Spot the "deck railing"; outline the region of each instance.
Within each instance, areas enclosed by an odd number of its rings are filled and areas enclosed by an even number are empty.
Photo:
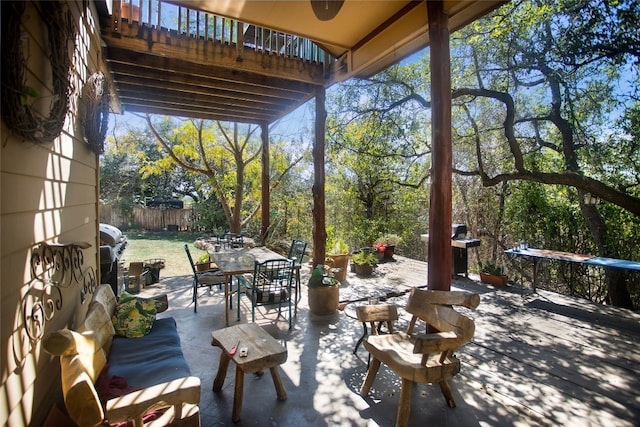
[[[235,20],[180,6],[160,0],[113,0],[111,13],[115,32],[119,32],[122,25],[136,23],[151,29],[168,31],[181,36],[210,41],[222,44],[234,45],[244,49],[249,49],[260,53],[298,59],[305,61],[330,65],[334,58],[309,39],[245,23]]]

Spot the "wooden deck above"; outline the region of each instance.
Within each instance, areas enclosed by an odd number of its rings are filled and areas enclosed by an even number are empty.
[[[317,88],[325,85],[333,58],[308,39],[260,28],[234,20],[215,16],[162,2],[142,2],[157,7],[149,13],[147,9],[137,7],[135,14],[128,13],[131,3],[121,2],[122,12],[117,10],[115,1],[113,13],[103,12],[101,22],[101,37],[106,45],[105,53],[121,109],[125,111],[238,122],[259,123],[271,123],[290,112],[314,96]],[[163,14],[177,20],[174,28],[162,27]]]
[[[369,77],[429,45],[426,2],[410,0],[380,1],[346,1],[336,17],[320,21],[313,13],[310,0],[275,1],[259,0],[240,1],[174,0],[97,0],[102,38],[106,45],[105,53],[121,111],[126,111],[259,124],[274,122],[315,96],[317,90],[352,77]],[[505,0],[457,0],[445,2],[450,31],[454,31],[502,4]]]

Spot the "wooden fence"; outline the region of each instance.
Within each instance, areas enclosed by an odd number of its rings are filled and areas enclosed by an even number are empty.
[[[152,231],[192,231],[196,230],[195,224],[196,216],[193,207],[189,206],[182,209],[154,208],[150,208],[139,206],[134,207],[133,214],[129,217],[124,217],[115,209],[110,205],[100,205],[100,222],[110,224],[122,229],[142,229]]]

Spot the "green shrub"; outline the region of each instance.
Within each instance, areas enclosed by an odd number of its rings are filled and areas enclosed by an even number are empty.
[[[378,259],[374,252],[369,251],[365,250],[352,254],[352,261],[357,265],[368,265],[373,267],[378,264]]]

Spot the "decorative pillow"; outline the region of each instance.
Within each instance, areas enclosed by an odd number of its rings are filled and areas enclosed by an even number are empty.
[[[135,338],[147,335],[150,331],[154,323],[157,311],[155,301],[137,298],[124,291],[121,295],[115,310],[112,320],[116,334],[122,336],[129,338]]]

